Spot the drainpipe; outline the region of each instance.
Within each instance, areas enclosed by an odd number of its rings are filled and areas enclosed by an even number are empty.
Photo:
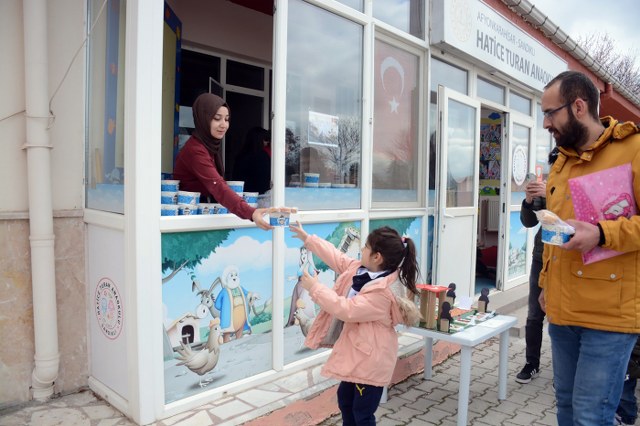
[[[47,16],[47,7],[46,0],[23,0],[25,78],[26,142],[24,146],[27,154],[28,193],[29,211],[32,283],[33,299],[35,353],[34,357],[35,365],[32,375],[32,397],[37,400],[46,400],[52,396],[54,383],[57,378],[59,365],[56,294],[54,244],[50,152],[52,148],[49,140],[48,127],[50,114],[49,110]]]

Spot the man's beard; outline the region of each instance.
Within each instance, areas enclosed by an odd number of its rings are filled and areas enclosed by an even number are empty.
[[[569,107],[568,110],[569,120],[562,129],[558,128],[555,129],[558,134],[555,138],[557,147],[570,148],[576,150],[587,143],[588,133],[589,133],[587,127],[578,121]]]

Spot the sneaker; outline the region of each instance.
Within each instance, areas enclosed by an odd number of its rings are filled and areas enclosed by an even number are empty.
[[[535,367],[531,364],[527,363],[516,377],[516,382],[524,384],[528,383],[534,378],[538,376],[539,372],[538,367]]]

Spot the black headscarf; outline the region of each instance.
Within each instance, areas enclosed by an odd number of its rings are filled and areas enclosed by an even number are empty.
[[[195,127],[192,135],[202,142],[209,152],[220,175],[224,177],[224,169],[221,151],[221,146],[222,140],[214,138],[211,134],[211,122],[220,107],[224,106],[229,109],[228,105],[223,99],[216,95],[210,93],[206,93],[197,97],[193,105],[192,109]]]

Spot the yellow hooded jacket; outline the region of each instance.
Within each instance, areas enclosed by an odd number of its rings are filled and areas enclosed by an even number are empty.
[[[640,216],[636,215],[628,219],[624,217],[599,222],[605,234],[605,243],[603,247],[623,252],[617,256],[586,265],[582,261],[581,252],[574,250],[565,250],[557,246],[545,244],[542,269],[539,284],[544,290],[547,316],[550,323],[558,325],[572,325],[601,330],[629,333],[640,333]],[[568,179],[629,163],[632,167],[634,194],[637,206],[640,196],[640,129],[631,122],[619,123],[611,117],[601,118],[606,130],[591,148],[579,155],[574,150],[561,148],[559,155],[552,167],[547,185],[547,209],[555,213],[563,220],[574,219],[574,210]]]

